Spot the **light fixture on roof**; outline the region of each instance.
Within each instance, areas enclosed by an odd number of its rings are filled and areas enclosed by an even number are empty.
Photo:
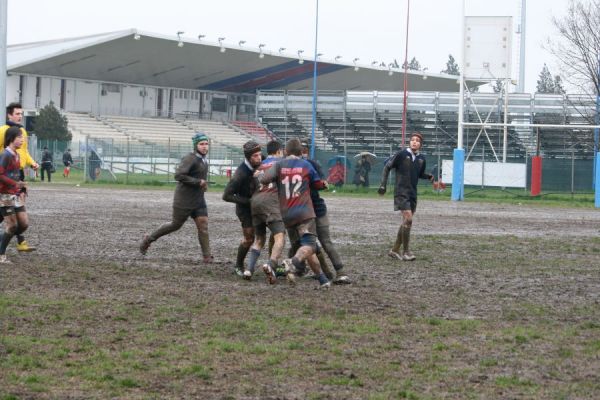
[[[392,66],[390,63],[388,66],[388,75],[391,76],[393,75]]]
[[[357,61],[359,61],[359,58],[354,58],[353,62],[354,66],[354,71],[359,71],[359,68],[357,64]]]
[[[244,40],[240,40],[238,43],[240,47],[247,42]]]
[[[206,35],[203,34],[199,34],[198,36],[198,40],[202,40]]]
[[[317,53],[316,57],[317,61],[322,55],[323,57],[323,53]]]
[[[141,35],[139,33],[135,33],[133,37],[135,41],[136,40],[140,40],[141,39]]]
[[[280,54],[287,49],[284,47],[280,47],[278,50],[278,51]]]
[[[379,62],[375,60],[373,61],[372,61],[371,65],[374,66],[376,66]]]
[[[341,55],[337,55],[335,58],[336,63],[340,58],[341,60],[342,56]]]
[[[226,51],[226,48],[224,47],[222,42],[225,40],[225,37],[219,37],[218,40],[220,47],[220,52],[223,53]]]
[[[181,35],[185,33],[184,31],[178,31],[177,33],[178,41],[177,47],[183,47],[184,45],[184,44],[181,38]]]
[[[261,43],[260,45],[259,43],[259,58],[264,58],[263,47],[267,46],[266,45]]]
[[[304,59],[302,57],[302,52],[303,54],[304,50],[298,50],[298,55],[299,59],[298,62],[299,64],[303,64],[304,63]]]
[[[427,74],[426,76],[426,72],[428,69],[427,67],[422,70],[423,72],[422,78],[423,80],[427,80],[428,78]]]

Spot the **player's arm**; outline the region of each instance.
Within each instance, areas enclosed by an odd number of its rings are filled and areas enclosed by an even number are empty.
[[[10,161],[7,157],[0,157],[0,181],[2,184],[11,188],[13,193],[17,193],[22,187],[25,187],[25,182],[19,182],[12,179],[6,174],[7,168]]]
[[[394,166],[397,158],[399,156],[399,152],[397,154],[386,162],[383,169],[381,181],[378,189],[378,193],[379,195],[383,195],[386,193],[388,177],[391,170]]]
[[[19,155],[23,161],[22,160],[22,164],[25,168],[29,166],[35,170],[39,169],[39,165],[28,152],[28,139],[24,140],[19,152]],[[25,133],[22,135],[26,138],[27,138],[27,134]],[[20,131],[24,131],[23,127]]]
[[[261,170],[256,176],[257,178],[259,183],[263,185],[267,185],[275,181],[278,174],[279,168],[277,164],[274,164],[274,165],[266,170]]]
[[[183,158],[178,166],[174,177],[177,181],[182,183],[186,185],[195,186],[200,185],[202,180],[194,177],[190,175],[190,171],[193,166],[195,159],[193,154],[189,154]]]
[[[241,168],[238,168],[229,182],[226,187],[223,194],[222,199],[227,202],[230,202],[242,205],[250,205],[250,198],[244,197],[239,195],[240,189],[244,179],[254,179],[253,177],[245,178],[241,176]]]
[[[428,179],[426,180],[432,181],[435,179],[434,175],[425,172],[426,170],[426,162],[424,158],[422,160],[422,164],[419,173],[419,178],[422,179]]]

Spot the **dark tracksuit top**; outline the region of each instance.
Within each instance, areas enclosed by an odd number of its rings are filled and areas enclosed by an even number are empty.
[[[204,196],[204,191],[200,186],[200,181],[203,180],[207,181],[208,171],[208,162],[198,153],[190,153],[183,157],[175,173],[175,179],[178,183],[174,195],[173,207],[176,208],[191,210],[207,208]]]
[[[389,173],[393,168],[395,173],[394,210],[407,210],[416,208],[417,198],[417,186],[419,178],[424,179],[431,179],[431,175],[425,173],[426,163],[424,156],[420,154],[416,155],[413,162],[413,154],[408,148],[398,152],[388,160],[384,167],[380,186],[386,187]]]
[[[251,198],[257,186],[253,177],[254,170],[249,167],[244,160],[236,170],[233,176],[227,185],[224,191],[223,198],[224,201],[231,202],[236,204],[236,214],[241,221],[245,218],[251,218]]]

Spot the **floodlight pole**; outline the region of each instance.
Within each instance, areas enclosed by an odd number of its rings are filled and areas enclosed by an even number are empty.
[[[407,96],[408,82],[407,78],[408,68],[408,46],[409,30],[410,4],[410,0],[408,0],[407,7],[406,35],[405,38],[405,50],[404,73],[403,82],[404,86],[403,101],[403,109],[402,130],[401,143],[401,147],[403,150],[405,146],[406,128],[407,106]]]
[[[461,65],[460,70],[458,118],[457,147],[454,151],[453,158],[453,168],[452,191],[451,199],[454,201],[460,201],[464,200],[464,160],[465,152],[463,146],[463,134],[464,112],[464,98],[465,44],[465,16],[466,0],[461,0],[462,5],[461,10],[461,21],[460,19],[461,33],[460,60]]]
[[[593,183],[593,187],[595,191],[595,207],[600,209],[600,149],[599,145],[600,137],[600,130],[596,127],[594,130],[594,160]],[[600,125],[600,51],[598,55],[597,86],[596,111],[595,121],[596,125]]]
[[[319,4],[319,0],[316,0],[316,7],[315,30],[315,42],[314,53],[313,76],[313,88],[312,111],[312,124],[311,137],[310,158],[314,160],[315,152],[315,137],[316,121],[317,99],[317,66],[318,44],[318,24]]]
[[[5,113],[6,107],[6,87],[7,65],[7,4],[8,0],[0,0],[0,114],[2,114],[2,123],[4,123],[6,117]]]

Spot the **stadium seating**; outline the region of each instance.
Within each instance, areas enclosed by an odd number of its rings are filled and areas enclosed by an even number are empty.
[[[402,141],[403,103],[402,93],[392,92],[347,92],[319,93],[317,112],[317,137],[316,144],[319,149],[351,153],[367,150],[380,156],[387,157],[399,147]],[[427,154],[450,158],[457,145],[458,113],[458,93],[420,92],[409,92],[407,99],[406,126],[406,135],[413,131],[421,131],[427,137],[422,151]],[[588,124],[593,122],[594,104],[592,98],[579,96],[511,94],[508,99],[507,122],[517,124],[533,123],[550,124]],[[507,159],[520,160],[539,151],[543,154],[554,154],[566,157],[565,149],[574,149],[568,151],[568,157],[585,158],[593,157],[593,136],[590,130],[574,130],[540,129],[539,144],[537,131],[531,128],[512,126],[507,129]],[[258,114],[265,126],[279,137],[294,135],[306,136],[311,130],[312,120],[312,99],[306,91],[262,91],[258,93],[257,106]],[[503,127],[465,127],[463,134],[463,145],[472,160],[502,160],[504,133]],[[465,122],[504,123],[504,97],[495,93],[471,93],[466,96],[465,107]]]

